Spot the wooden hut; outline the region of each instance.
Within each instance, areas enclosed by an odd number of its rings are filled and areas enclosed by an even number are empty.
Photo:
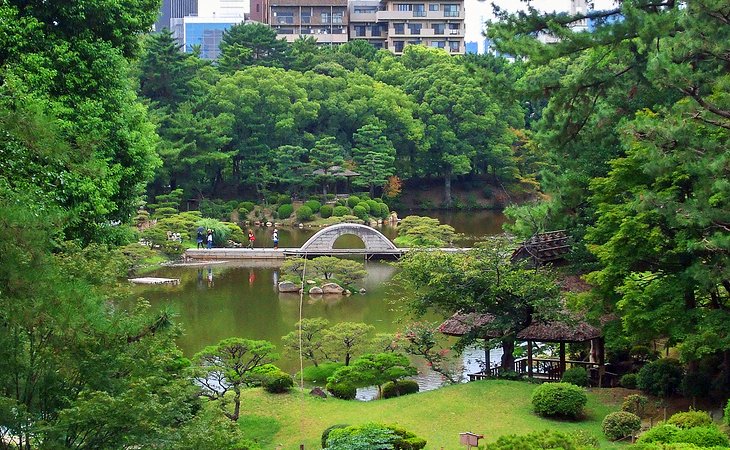
[[[513,368],[501,368],[505,370],[512,369],[518,373],[548,381],[559,381],[567,368],[574,367],[584,367],[589,373],[592,381],[601,387],[606,376],[604,358],[604,340],[600,329],[572,316],[567,311],[564,316],[569,319],[565,321],[535,322],[516,334],[517,340],[527,342],[527,356],[516,360]],[[498,331],[483,331],[482,329],[494,320],[494,316],[490,314],[468,313],[457,313],[442,323],[438,330],[447,335],[460,337],[474,332],[476,338],[491,339],[502,337]],[[574,361],[566,359],[565,344],[587,342],[591,343],[590,361]],[[559,358],[539,358],[532,356],[535,342],[559,343]],[[500,368],[487,367],[483,372],[468,375],[471,380],[482,379],[498,375]],[[489,351],[485,350],[486,361],[489,361]]]
[[[532,265],[537,266],[550,262],[557,262],[563,260],[566,254],[570,252],[569,238],[564,229],[550,232],[537,233],[529,239],[525,241],[515,250],[511,256],[512,262],[526,259],[530,260]]]

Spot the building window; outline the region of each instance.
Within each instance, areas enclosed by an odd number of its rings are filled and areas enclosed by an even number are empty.
[[[433,3],[429,4],[429,11],[439,11],[439,4],[437,3]]]
[[[377,37],[381,36],[381,25],[379,24],[373,24],[371,30],[371,34],[373,37]],[[383,27],[386,25],[382,25]]]
[[[408,26],[410,34],[415,35],[420,35],[421,33],[422,24],[418,23],[409,23]]]
[[[407,43],[410,45],[420,45],[422,41],[420,40],[409,40]]]
[[[451,35],[455,35],[459,34],[460,24],[456,23],[450,23],[449,26],[449,34]]]
[[[404,34],[405,23],[394,23],[394,34],[400,34],[400,35]]]
[[[396,11],[412,11],[413,9],[413,5],[411,4],[396,4]]]
[[[431,47],[443,49],[445,48],[446,42],[444,41],[432,41],[431,43]]]
[[[404,47],[404,41],[393,41],[394,49],[395,52],[402,52]]]
[[[449,44],[449,48],[451,52],[458,52],[460,47],[460,45],[459,41],[450,41]]]
[[[414,4],[414,17],[425,17],[426,15],[425,5],[423,4]]]
[[[311,22],[311,11],[302,11],[301,14],[301,23],[304,24],[310,24]]]
[[[257,3],[256,6],[256,11],[257,13],[260,12],[260,4]]]
[[[353,12],[359,14],[375,13],[379,9],[376,7],[356,6],[355,6]]]
[[[343,23],[343,13],[341,12],[336,12],[332,14],[332,23],[340,24]]]
[[[290,11],[278,11],[276,14],[276,24],[293,24],[294,22],[294,13]]]
[[[332,23],[331,22],[331,17],[329,13],[321,13],[321,23],[326,24]]]
[[[354,26],[355,36],[358,37],[364,37],[366,34],[366,28],[364,25],[360,25],[358,26]]]
[[[276,29],[277,34],[294,34],[294,28],[282,27]]]
[[[447,17],[458,17],[459,15],[459,5],[453,4],[445,4],[444,7],[444,16]]]
[[[371,42],[372,45],[377,49],[382,49],[383,47],[383,43],[381,42]]]
[[[436,35],[442,35],[444,34],[445,24],[441,23],[435,23],[437,24],[433,24],[433,28],[435,36]]]

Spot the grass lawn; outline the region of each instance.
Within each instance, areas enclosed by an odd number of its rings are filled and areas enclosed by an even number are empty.
[[[248,437],[257,439],[265,449],[298,449],[302,443],[307,450],[320,448],[320,437],[323,430],[332,424],[358,424],[370,422],[397,423],[428,441],[427,449],[455,449],[462,448],[459,444],[459,433],[469,431],[484,435],[489,442],[504,434],[521,434],[544,429],[554,429],[563,431],[586,430],[600,439],[602,448],[620,448],[624,446],[606,441],[601,430],[601,421],[606,414],[619,408],[611,402],[611,395],[604,390],[598,395],[590,392],[585,418],[577,422],[551,420],[540,418],[531,412],[530,396],[536,385],[524,382],[489,380],[456,385],[404,397],[366,402],[314,398],[303,392],[278,395],[265,393],[262,389],[251,389],[243,393],[242,406],[243,416],[239,423]]]

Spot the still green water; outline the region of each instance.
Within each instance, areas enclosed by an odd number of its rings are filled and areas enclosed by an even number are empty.
[[[279,275],[279,261],[238,261],[229,263],[164,267],[149,275],[181,279],[178,286],[141,286],[135,288],[135,295],[147,298],[154,307],[169,305],[178,313],[178,320],[184,328],[184,333],[177,342],[188,357],[204,347],[229,337],[270,340],[281,350],[281,337],[294,330],[299,317],[299,294],[279,294],[275,288]],[[346,321],[367,323],[374,326],[377,332],[395,332],[402,329],[408,318],[401,299],[409,294],[391,280],[397,268],[386,262],[365,261],[368,276],[363,283],[367,293],[316,299],[305,295],[302,311],[302,317],[323,317],[334,323]],[[451,225],[466,238],[457,244],[465,247],[470,246],[481,236],[499,234],[505,219],[500,213],[485,211],[430,213],[427,214]],[[280,247],[298,247],[319,229],[290,229],[280,228]],[[299,368],[298,355],[282,353],[277,365],[293,374]],[[363,248],[362,242],[356,236],[344,236],[336,242],[338,248]],[[256,246],[271,246],[271,228],[255,228],[257,236]],[[379,229],[392,240],[398,231],[393,227],[385,226]]]

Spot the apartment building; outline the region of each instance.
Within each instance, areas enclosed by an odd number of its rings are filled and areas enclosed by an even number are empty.
[[[424,0],[386,0],[382,1],[364,0],[352,0],[349,5],[350,15],[350,38],[367,40],[377,47],[386,48],[396,54],[402,54],[404,47],[410,44],[416,44],[445,49],[452,54],[465,54],[465,28],[464,1]]]
[[[320,44],[341,44],[348,41],[348,0],[269,0],[266,16],[268,24],[277,31],[278,38],[285,38],[288,42],[292,42],[301,36],[313,36]]]

